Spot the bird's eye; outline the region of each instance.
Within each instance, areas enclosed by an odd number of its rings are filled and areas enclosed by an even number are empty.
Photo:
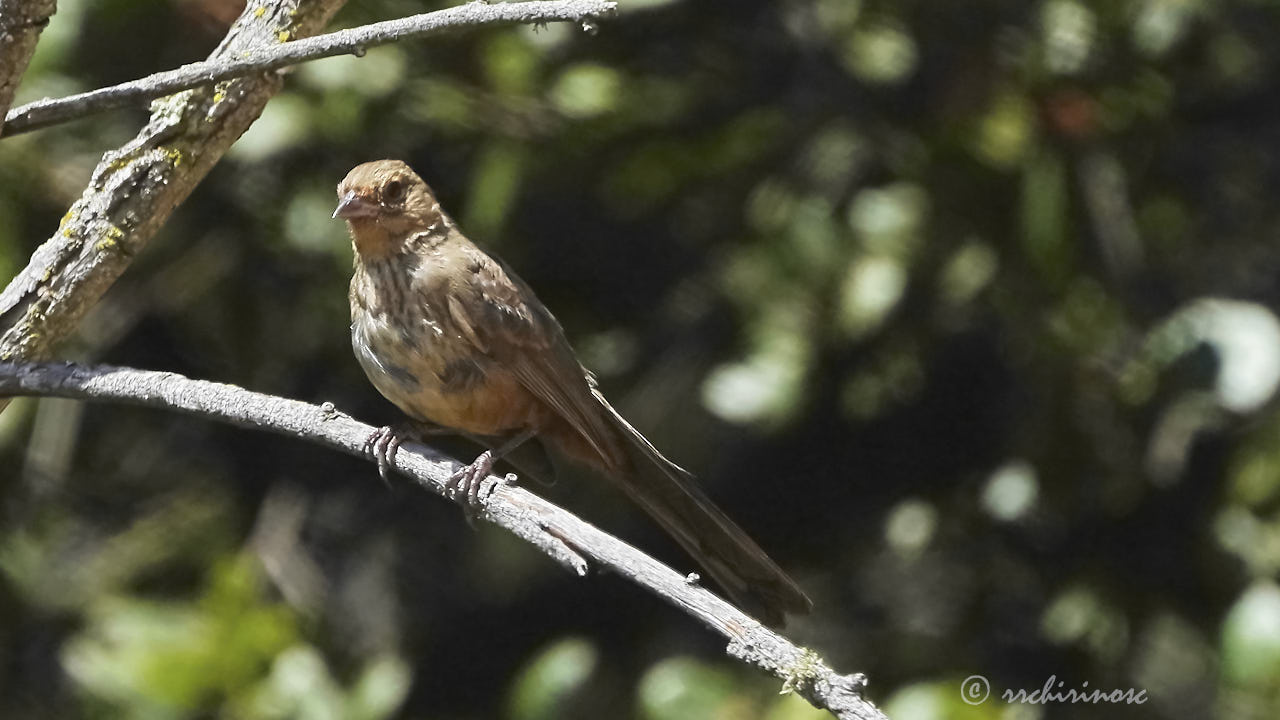
[[[386,185],[383,192],[384,201],[395,203],[403,200],[405,192],[404,184],[398,180],[393,180]]]

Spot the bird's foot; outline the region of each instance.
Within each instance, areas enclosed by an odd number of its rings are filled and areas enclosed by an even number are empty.
[[[461,502],[468,524],[474,527],[476,519],[487,503],[490,495],[498,484],[514,484],[516,480],[515,474],[508,474],[501,480],[486,487],[484,482],[489,476],[496,461],[492,451],[487,450],[482,453],[470,464],[458,470],[446,482],[450,498]]]
[[[389,473],[393,466],[395,456],[401,444],[407,439],[414,437],[413,430],[404,426],[392,426],[388,425],[375,430],[366,440],[363,447],[364,453],[376,462],[380,478],[390,487]]]
[[[450,497],[455,500],[462,501],[464,506],[470,511],[478,510],[482,504],[480,493],[482,482],[490,473],[495,461],[493,451],[485,450],[471,463],[455,472],[446,482]]]

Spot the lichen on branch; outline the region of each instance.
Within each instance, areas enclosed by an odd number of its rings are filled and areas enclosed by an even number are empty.
[[[282,84],[275,74],[258,74],[186,91],[153,101],[149,121],[131,142],[104,155],[84,192],[64,217],[58,231],[35,252],[26,268],[0,293],[0,358],[47,358],[58,343],[72,333],[83,315],[92,307],[239,136],[245,132]],[[277,43],[282,32],[298,38],[320,31],[345,0],[252,0],[211,57],[227,57]]]

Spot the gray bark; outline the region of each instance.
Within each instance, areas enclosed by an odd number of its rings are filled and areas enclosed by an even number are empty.
[[[592,566],[619,574],[691,616],[729,641],[725,652],[732,657],[765,670],[782,680],[784,688],[799,693],[818,708],[829,710],[842,720],[886,720],[883,714],[861,695],[867,681],[861,674],[841,675],[832,670],[814,651],[798,646],[699,585],[691,575],[684,575],[524,489],[492,475],[481,484],[482,509],[479,516],[523,538],[578,576],[585,576]],[[104,366],[86,367],[69,364],[0,364],[0,395],[43,395],[134,404],[178,411],[186,414],[306,440],[356,456],[365,456],[365,443],[375,429],[340,412],[328,403],[320,406],[248,391],[231,385],[189,379],[176,374]],[[450,476],[462,466],[427,446],[406,442],[394,458],[394,467],[429,491],[456,500],[448,484]]]
[[[0,0],[0,132],[4,131],[4,119],[13,99],[15,92],[35,50],[39,36],[56,10],[56,0]]]
[[[27,267],[0,294],[0,359],[47,359],[54,347],[75,329],[81,318],[98,300],[231,145],[249,127],[282,84],[276,74],[261,74],[189,90],[153,102],[151,119],[136,138],[123,147],[105,154],[81,197],[65,215],[58,231],[35,252]],[[310,36],[323,27],[345,0],[251,0],[212,57],[225,58],[280,43],[280,37]]]
[[[232,57],[221,56],[118,85],[57,99],[47,99],[26,104],[9,112],[2,134],[7,136],[22,133],[219,81],[282,68],[312,60],[347,54],[362,55],[369,48],[391,43],[477,27],[566,21],[584,23],[612,13],[617,3],[600,0],[552,0],[489,5],[473,3],[424,14],[376,23],[258,49]]]

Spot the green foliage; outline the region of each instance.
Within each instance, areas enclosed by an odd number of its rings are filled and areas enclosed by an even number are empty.
[[[420,170],[470,235],[511,262],[554,311],[611,399],[663,449],[689,469],[816,599],[816,614],[790,631],[844,671],[864,670],[892,718],[1178,717],[1273,718],[1279,711],[1276,572],[1280,572],[1280,284],[1276,72],[1280,9],[1257,0],[1058,0],[927,3],[886,0],[629,1],[593,35],[567,25],[475,31],[310,63],[285,75],[284,89],[109,293],[61,355],[174,371],[321,402],[379,424],[397,419],[364,380],[347,347],[349,242],[332,212],[334,184],[358,161],[401,156]],[[711,718],[799,720],[821,716],[781,683],[720,658],[720,645],[674,611],[600,579],[577,583],[509,538],[468,531],[451,510],[395,482],[388,493],[363,464],[300,443],[127,408],[20,399],[0,419],[0,717],[203,718]],[[62,3],[20,88],[19,102],[98,86],[204,57],[226,31],[223,2]],[[135,107],[0,142],[0,276],[10,277],[58,226],[104,151],[128,141],[146,116]],[[566,472],[557,486],[535,489],[659,555],[665,549],[605,484]],[[1145,688],[1145,706],[1005,704],[999,689],[1040,687],[1052,673],[1072,686]],[[350,2],[337,23],[346,27],[425,10],[420,2]],[[967,705],[958,678],[986,674],[997,697]]]
[[[725,717],[726,706],[733,707],[734,682],[726,671],[692,659],[676,657],[665,660],[650,668],[639,683],[639,701],[643,717],[649,720],[694,720],[704,718]]]
[[[90,697],[118,708],[124,717],[181,717],[202,707],[215,706],[246,691],[261,675],[272,660],[295,640],[298,630],[292,613],[285,605],[262,603],[259,571],[251,558],[241,556],[216,562],[204,591],[191,603],[160,602],[128,597],[102,597],[86,609],[87,627],[68,641],[63,654],[63,667]]]
[[[583,691],[599,661],[597,650],[589,643],[581,639],[567,639],[558,642],[532,659],[514,682],[509,715],[514,720],[543,720],[558,717],[572,695]]]

